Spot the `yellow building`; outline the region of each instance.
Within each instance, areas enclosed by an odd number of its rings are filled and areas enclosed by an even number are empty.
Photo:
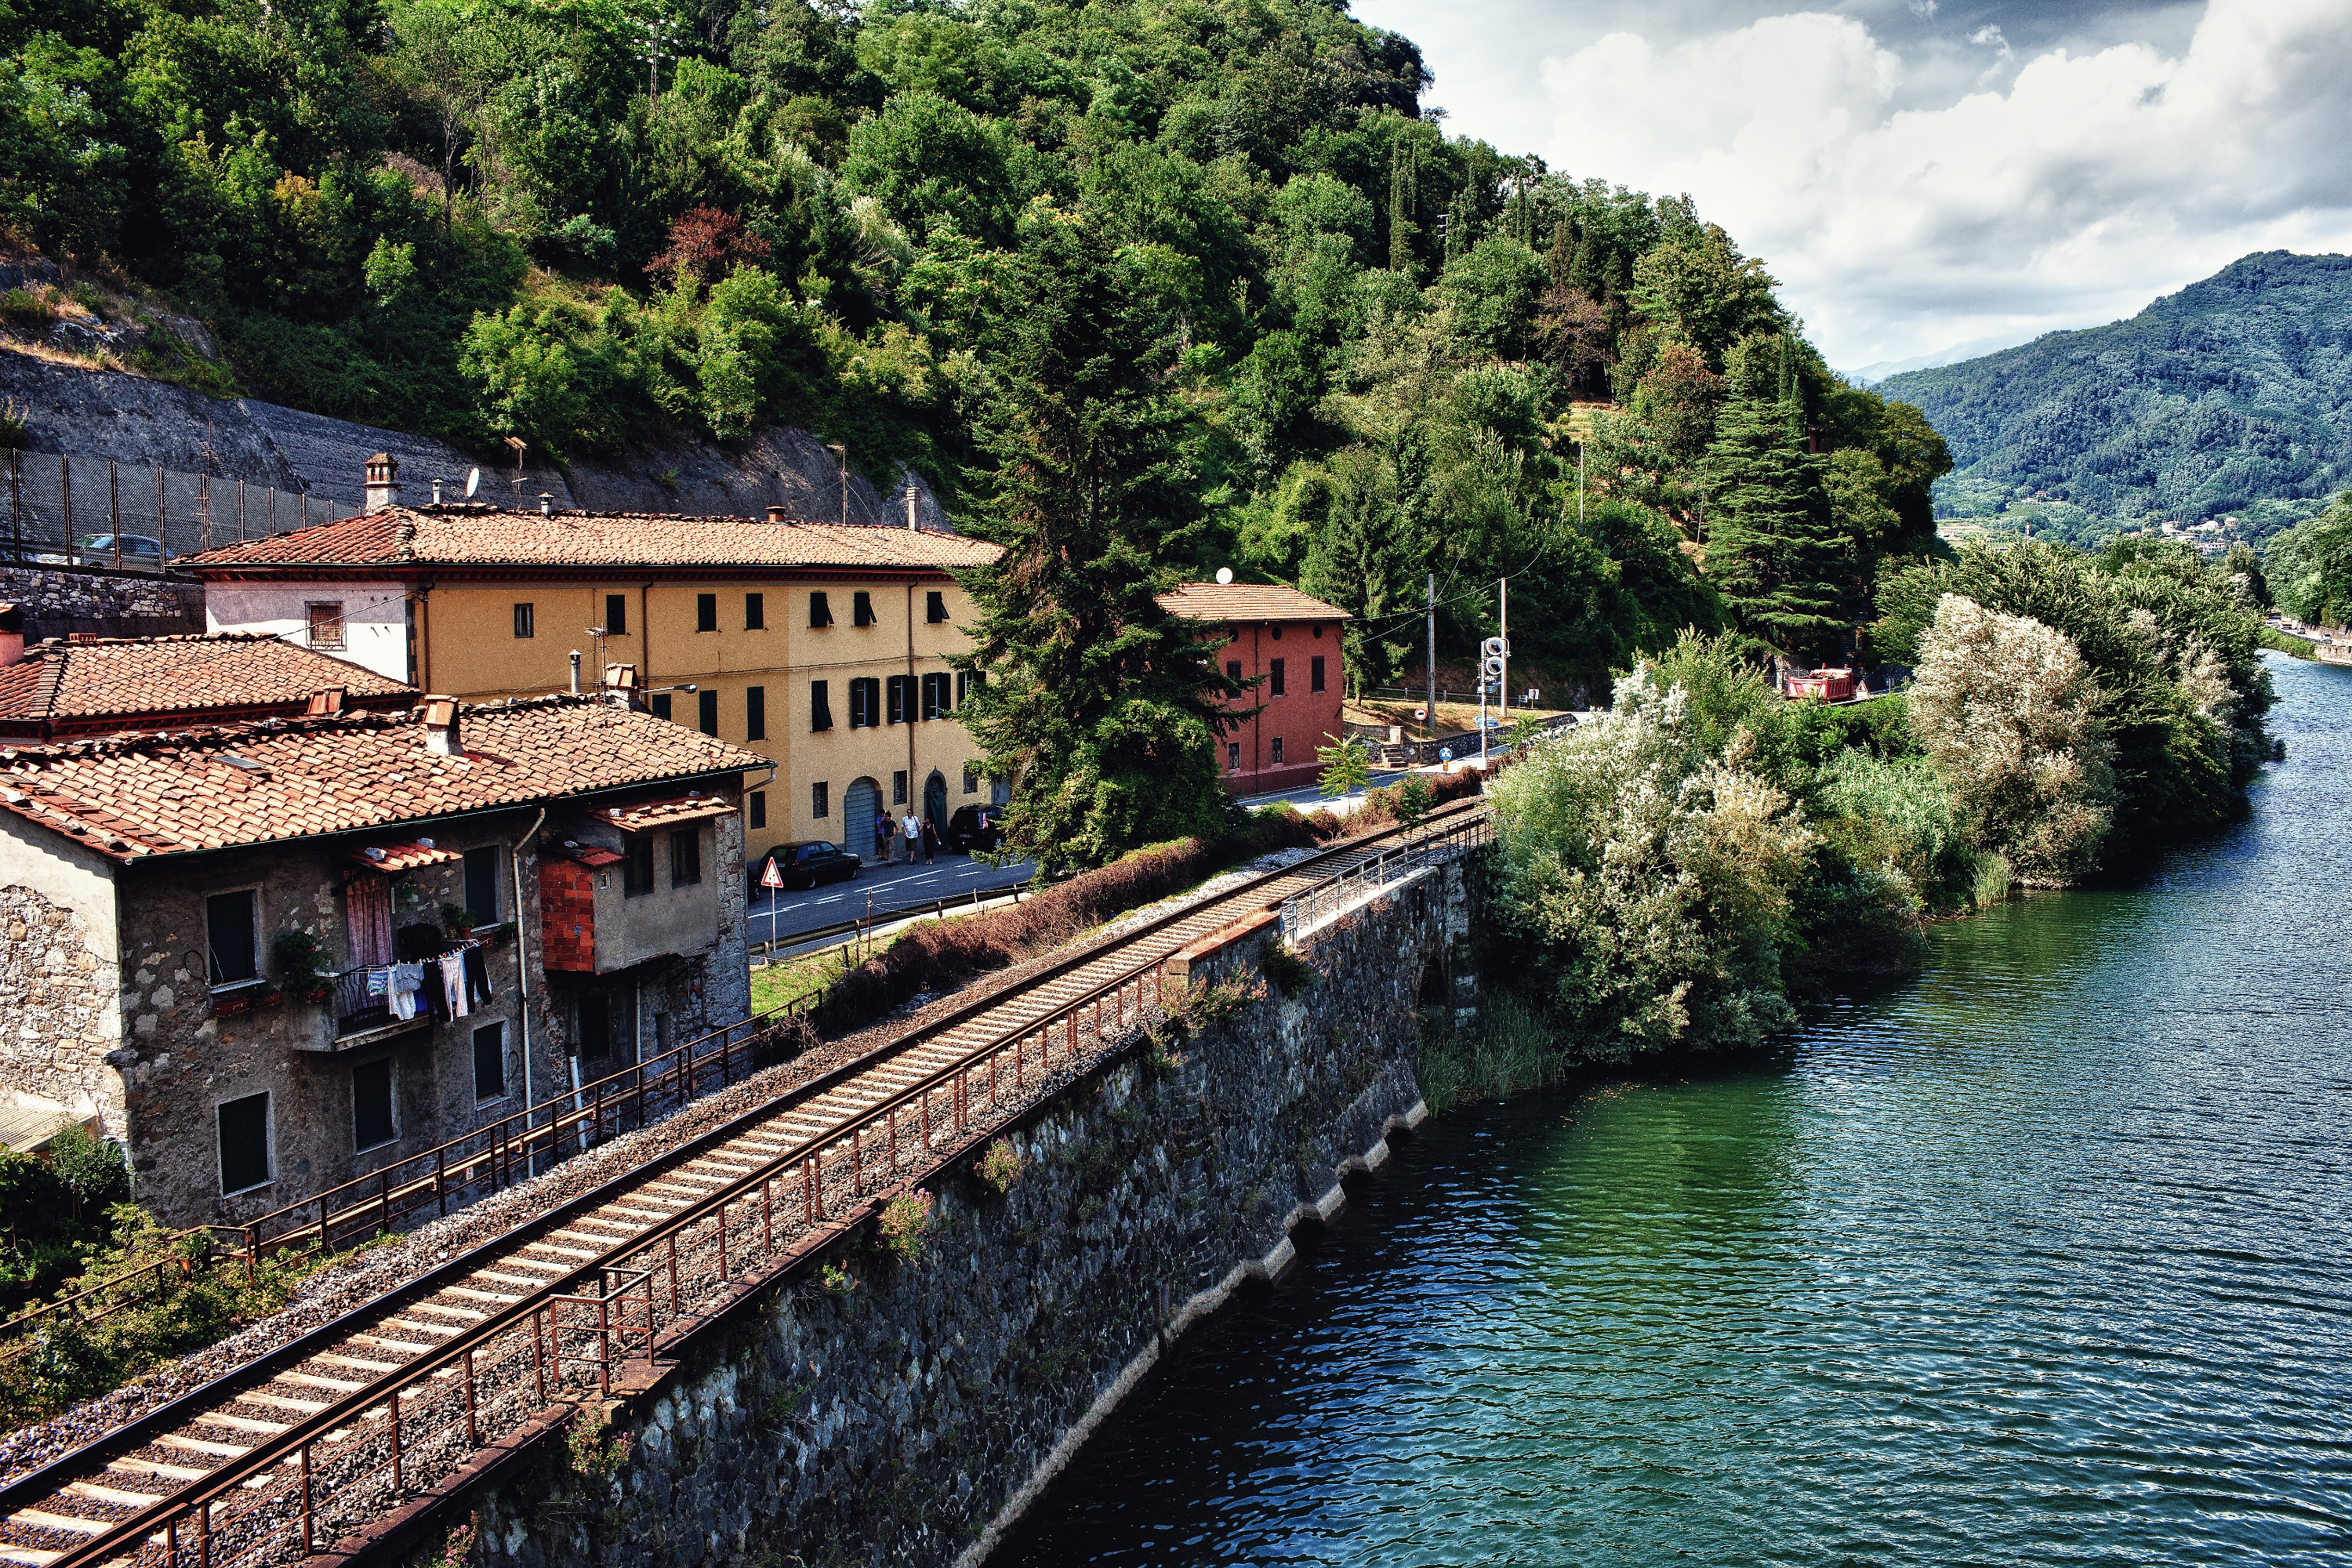
[[[204,580],[211,630],[275,632],[426,689],[476,700],[569,690],[575,678],[592,690],[605,666],[623,670],[650,710],[760,753],[777,764],[772,778],[746,777],[746,856],[753,861],[782,842],[824,838],[871,857],[877,815],[914,807],[944,826],[957,806],[986,801],[976,747],[955,717],[967,683],[946,661],[964,647],[971,606],[950,572],[990,561],[996,547],[945,531],[792,521],[772,508],[768,521],[395,504],[388,472],[370,465],[370,510],[352,518],[193,556],[176,563]]]

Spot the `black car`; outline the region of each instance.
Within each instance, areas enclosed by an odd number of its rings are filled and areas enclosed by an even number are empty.
[[[854,879],[863,868],[863,858],[824,840],[781,845],[772,853],[786,889],[810,889],[825,882]],[[764,875],[765,860],[761,863],[759,875]]]
[[[1002,807],[968,805],[958,809],[951,817],[946,832],[946,844],[951,852],[968,854],[980,850],[994,851],[1003,844],[1003,832],[996,822]]]

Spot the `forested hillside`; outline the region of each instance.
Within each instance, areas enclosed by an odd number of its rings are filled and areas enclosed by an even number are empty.
[[[1118,504],[1156,508],[1141,561],[1154,572],[1216,566],[1296,582],[1358,613],[1350,679],[1391,680],[1414,645],[1423,573],[1440,574],[1449,647],[1490,628],[1493,578],[1511,574],[1517,651],[1556,677],[1602,673],[1685,627],[1733,623],[1785,649],[1837,652],[1864,622],[1880,558],[1928,548],[1943,445],[1916,411],[1843,385],[1795,329],[1762,265],[1693,210],[1445,134],[1417,110],[1424,76],[1417,47],[1316,0],[1017,0],[814,6],[801,0],[4,0],[0,11],[0,223],[16,241],[159,292],[211,322],[247,386],[305,408],[467,440],[512,433],[561,455],[618,451],[667,426],[732,437],[772,420],[843,440],[868,472],[911,461],[982,530],[1019,502],[1004,468],[1065,415],[1081,445],[1115,436],[1155,479]],[[1108,334],[1101,347],[1024,341],[1038,313],[1070,309]],[[1103,377],[1067,358],[1115,346],[1121,374]],[[1573,447],[1585,436],[1592,502],[1579,512]]]
[[[2014,501],[2067,501],[2101,519],[2158,518],[2190,521],[2242,511],[2257,501],[2325,497],[2352,482],[2352,256],[2251,255],[2126,321],[2090,330],[2050,334],[2029,344],[1958,364],[1890,376],[1878,389],[1918,405],[1951,445],[1957,469],[1937,487],[1938,500],[1951,515],[1989,518]]]

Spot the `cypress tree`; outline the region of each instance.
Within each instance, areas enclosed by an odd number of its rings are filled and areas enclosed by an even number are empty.
[[[984,751],[989,776],[1012,781],[1012,798],[1002,818],[1007,848],[1054,872],[1103,864],[1140,845],[1222,831],[1230,814],[1216,757],[1217,741],[1232,723],[1221,701],[1240,692],[1213,664],[1218,637],[1162,610],[1154,596],[1173,584],[1199,527],[1196,489],[1179,455],[1181,412],[1151,374],[1167,357],[1166,327],[1122,290],[1110,244],[1086,220],[1055,214],[1037,222],[1013,269],[1002,325],[1000,396],[982,439],[994,461],[990,495],[971,531],[1003,548],[996,562],[961,575],[980,609],[970,652],[953,662],[987,677],[958,713]]]
[[[1392,147],[1389,206],[1389,269],[1409,275],[1412,263],[1411,247],[1413,187],[1411,153],[1403,144]]]
[[[1801,434],[1801,404],[1741,396],[1724,408],[1705,462],[1709,533],[1706,572],[1741,626],[1787,652],[1834,652],[1846,631],[1841,586],[1849,577],[1850,542],[1837,535],[1818,459],[1806,453]]]

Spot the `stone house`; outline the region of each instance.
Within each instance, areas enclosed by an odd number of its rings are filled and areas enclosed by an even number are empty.
[[[560,697],[470,708],[432,698],[417,707],[0,749],[0,1104],[96,1121],[130,1151],[139,1199],[169,1223],[241,1222],[328,1189],[625,1066],[630,1058],[741,1017],[748,1009],[740,802],[743,772],[765,764],[743,750],[602,700]],[[580,879],[618,883],[611,901],[580,911],[571,891]]]
[[[1170,615],[1217,625],[1224,637],[1215,660],[1230,679],[1258,683],[1227,706],[1247,713],[1220,741],[1224,784],[1238,795],[1294,787],[1313,781],[1320,772],[1315,751],[1346,735],[1341,711],[1345,675],[1339,629],[1351,616],[1346,611],[1283,584],[1189,583],[1157,597]]]

